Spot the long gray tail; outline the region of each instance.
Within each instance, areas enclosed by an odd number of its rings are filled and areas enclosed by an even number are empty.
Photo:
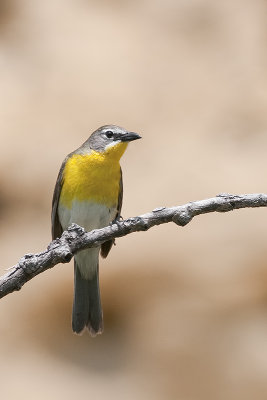
[[[102,333],[103,329],[103,323],[101,302],[100,298],[99,283],[99,276],[98,267],[95,275],[89,280],[83,278],[81,274],[77,264],[74,259],[74,296],[72,316],[72,327],[74,333],[80,334],[86,326],[92,336]]]

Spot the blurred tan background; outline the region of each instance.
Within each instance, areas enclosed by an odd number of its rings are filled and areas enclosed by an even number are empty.
[[[16,263],[23,254],[43,250],[50,241],[50,211],[52,194],[59,167],[65,155],[81,144],[95,128],[107,123],[117,124],[140,133],[144,139],[131,144],[122,161],[124,176],[123,217],[135,216],[160,206],[170,206],[213,196],[221,192],[238,193],[267,192],[267,150],[267,3],[263,0],[179,0],[108,1],[78,0],[0,0],[0,128],[1,142],[0,167],[1,273]],[[102,337],[74,336],[71,331],[71,316],[73,264],[60,265],[29,282],[22,290],[1,300],[0,310],[1,398],[6,399],[52,399],[95,398],[99,399],[262,400],[267,398],[267,316],[266,209],[255,209],[201,216],[184,228],[168,224],[118,240],[108,259],[101,262],[101,286],[104,311],[105,330]]]

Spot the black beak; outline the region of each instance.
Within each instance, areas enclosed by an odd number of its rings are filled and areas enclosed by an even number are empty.
[[[141,138],[141,136],[136,133],[132,132],[127,132],[127,133],[122,135],[121,138],[120,138],[122,142],[128,142],[136,140]]]

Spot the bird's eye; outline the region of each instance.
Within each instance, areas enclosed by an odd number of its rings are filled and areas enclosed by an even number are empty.
[[[113,132],[111,131],[106,131],[105,135],[106,135],[107,138],[112,138],[113,136]]]

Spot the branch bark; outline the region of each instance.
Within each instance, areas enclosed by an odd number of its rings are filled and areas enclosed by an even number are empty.
[[[116,222],[111,225],[104,228],[87,232],[80,226],[73,224],[63,233],[61,237],[51,242],[44,252],[33,254],[25,254],[16,265],[10,268],[7,273],[0,278],[0,298],[16,290],[20,290],[25,283],[46,270],[53,267],[59,263],[65,263],[69,262],[77,251],[87,248],[96,247],[108,240],[124,236],[137,231],[145,231],[156,225],[173,222],[180,226],[185,226],[197,215],[215,212],[228,212],[237,209],[244,208],[267,207],[267,194],[255,194],[233,195],[222,193],[213,198],[191,202],[181,206],[167,208],[163,207],[157,208],[150,212],[139,216]]]

